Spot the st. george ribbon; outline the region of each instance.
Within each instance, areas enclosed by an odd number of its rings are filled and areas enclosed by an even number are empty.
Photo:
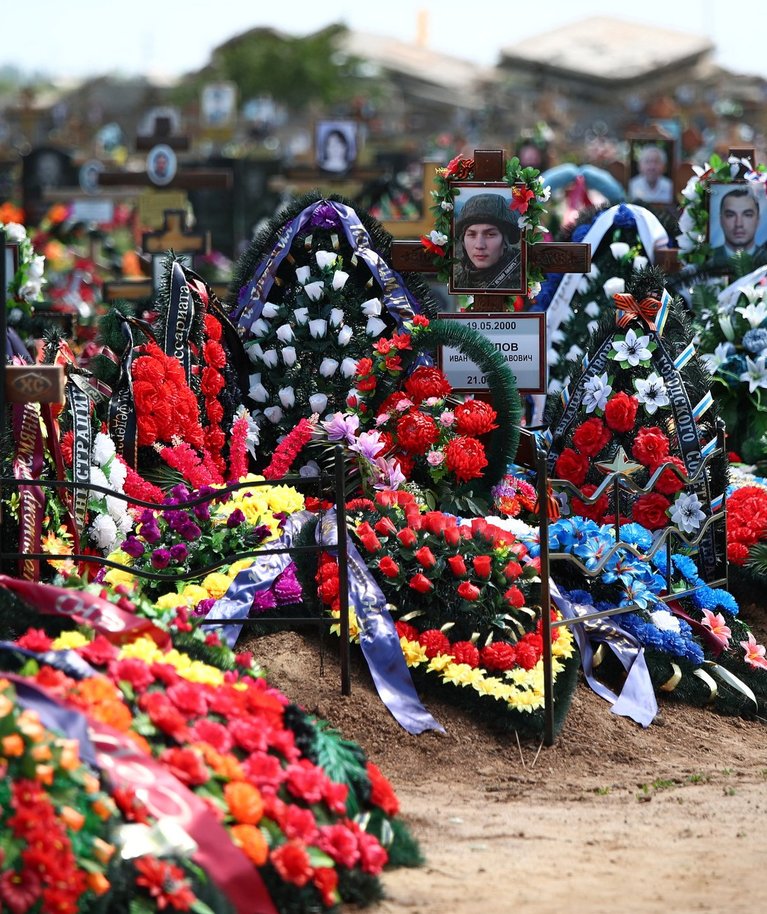
[[[386,598],[372,577],[354,544],[348,539],[349,601],[355,612],[360,628],[360,645],[379,695],[389,711],[408,733],[417,734],[429,730],[446,731],[422,705],[415,690],[392,618],[386,607]],[[336,511],[330,510],[323,517],[317,528],[317,542],[332,554],[338,553]]]

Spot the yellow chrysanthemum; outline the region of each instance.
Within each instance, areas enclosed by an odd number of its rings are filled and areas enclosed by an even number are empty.
[[[444,670],[449,664],[453,664],[453,659],[451,655],[443,654],[439,654],[430,660],[428,667],[429,670],[438,672]]]
[[[220,599],[228,590],[232,579],[228,575],[218,572],[213,572],[205,577],[202,582],[202,587],[206,590],[209,595],[215,599]]]
[[[284,485],[270,487],[268,490],[268,501],[270,509],[276,513],[284,513],[289,515],[297,512],[303,510],[305,504],[303,495],[293,488]]]
[[[53,642],[51,646],[52,650],[64,650],[78,648],[89,643],[89,638],[77,631],[69,631],[63,633],[57,638]]]
[[[472,677],[476,678],[475,674],[479,672],[480,678],[482,675],[482,671],[473,669],[469,664],[461,663],[451,663],[443,670],[442,675],[443,681],[452,683],[456,685],[466,686],[471,683]]]
[[[229,573],[233,576],[235,576],[244,570],[250,567],[254,564],[254,558],[245,558],[237,561],[231,565]]]
[[[197,605],[202,600],[209,598],[212,594],[204,587],[198,584],[188,584],[183,588],[182,595],[188,606],[193,607]]]
[[[114,587],[121,585],[126,585],[131,586],[136,582],[136,577],[128,572],[120,569],[109,568],[104,577],[105,582]]]
[[[403,636],[400,641],[405,659],[408,666],[416,666],[427,661],[426,651],[420,643],[407,640]]]
[[[120,650],[119,657],[121,659],[137,658],[148,664],[163,658],[163,654],[152,639],[144,637],[123,645]]]
[[[188,605],[185,597],[181,594],[174,592],[164,594],[157,598],[155,602],[157,607],[160,609],[174,609],[180,606],[184,606]]]

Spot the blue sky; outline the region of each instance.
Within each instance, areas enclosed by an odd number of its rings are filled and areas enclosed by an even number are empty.
[[[737,12],[734,6],[707,0],[644,0],[633,7],[603,0],[549,0],[545,3],[487,3],[488,16],[475,16],[477,6],[459,0],[386,0],[382,3],[293,0],[277,3],[260,0],[224,0],[203,4],[187,0],[135,0],[111,5],[101,0],[35,0],[29,5],[20,2],[4,3],[3,22],[4,45],[0,62],[69,78],[108,72],[177,75],[204,65],[211,49],[233,35],[259,25],[268,25],[296,34],[306,34],[334,21],[342,21],[350,27],[414,41],[419,10],[425,10],[428,20],[428,44],[434,49],[489,65],[497,63],[500,48],[592,15],[617,15],[646,24],[656,24],[709,37],[718,46],[716,61],[734,71],[767,76],[764,26],[767,18],[754,4]]]

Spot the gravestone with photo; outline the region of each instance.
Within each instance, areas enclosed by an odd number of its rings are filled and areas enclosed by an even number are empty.
[[[394,269],[436,274],[448,282],[451,291],[472,292],[471,310],[448,315],[452,320],[469,321],[492,339],[497,350],[505,355],[509,367],[516,375],[520,392],[543,394],[546,388],[545,344],[545,321],[542,314],[518,311],[528,297],[533,297],[539,287],[536,278],[544,272],[587,272],[590,268],[590,246],[580,244],[532,243],[546,194],[535,169],[521,169],[515,157],[507,165],[504,150],[475,150],[473,159],[455,158],[447,168],[438,172],[442,182],[434,197],[438,204],[437,228],[417,241],[395,241],[392,246],[392,260]],[[455,249],[461,244],[455,230],[462,232],[468,223],[465,212],[454,214],[454,201],[464,189],[470,191],[463,205],[475,210],[476,224],[487,229],[499,227],[505,241],[492,236],[500,259],[503,248],[513,248],[513,255],[506,262],[502,286],[460,285],[456,290],[455,271],[460,262]],[[443,370],[453,371],[455,384],[464,391],[481,394],[489,390],[487,377],[469,363],[455,361],[455,354],[444,350],[440,356]],[[488,242],[479,240],[478,248],[485,252],[476,274],[467,276],[470,281],[486,267]],[[505,229],[510,223],[510,217],[516,222],[516,231]],[[452,237],[452,256],[447,255],[451,233]]]
[[[70,153],[62,149],[51,146],[41,146],[34,149],[22,158],[22,204],[28,224],[37,226],[50,206],[48,194],[63,188],[77,187],[77,172]]]

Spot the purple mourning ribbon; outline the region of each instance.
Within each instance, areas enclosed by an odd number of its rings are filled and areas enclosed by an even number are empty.
[[[428,730],[445,731],[420,702],[407,667],[398,635],[392,618],[386,607],[386,598],[371,575],[354,544],[347,539],[347,554],[349,578],[349,601],[355,612],[360,630],[360,645],[379,695],[388,710],[406,731],[415,735]],[[325,514],[317,528],[317,542],[334,555],[338,553],[336,512],[332,510]]]
[[[237,574],[224,595],[212,605],[205,618],[235,620],[248,618],[256,593],[267,590],[273,585],[276,579],[288,566],[292,560],[290,553],[285,553],[256,556],[252,565]],[[301,511],[290,516],[286,522],[282,535],[277,539],[264,544],[265,549],[289,547],[304,525],[313,515],[307,511]],[[204,622],[201,626],[204,631],[217,631],[230,648],[234,648],[242,629],[242,624]]]
[[[382,289],[382,301],[400,331],[404,321],[410,319],[420,308],[399,274],[392,270],[378,253],[372,249],[370,237],[354,210],[342,203],[323,199],[311,204],[279,230],[274,247],[258,264],[251,279],[239,291],[237,304],[231,315],[241,337],[245,337],[253,324],[260,316],[281,263],[289,253],[294,239],[303,228],[341,229],[357,257],[365,262]]]
[[[631,718],[645,728],[651,724],[658,711],[657,701],[645,659],[643,646],[633,635],[626,631],[611,618],[603,618],[573,625],[572,629],[580,651],[584,674],[591,688],[600,696],[612,704],[611,713]],[[619,696],[597,679],[593,672],[594,642],[607,643],[628,674]],[[551,585],[552,599],[566,619],[574,619],[593,611],[593,606],[574,604],[563,596],[552,580]]]
[[[6,354],[6,360],[11,361],[16,357],[26,364],[32,364],[33,360],[30,354],[21,339],[19,335],[13,327],[6,327],[6,334],[5,346]]]

